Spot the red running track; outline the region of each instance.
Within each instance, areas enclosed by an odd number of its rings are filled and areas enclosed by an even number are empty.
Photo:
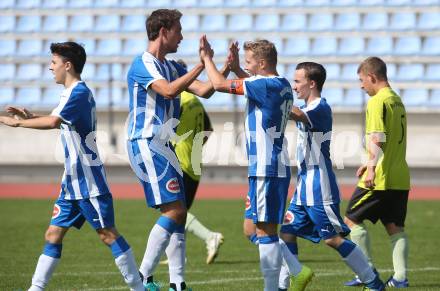
[[[36,199],[57,198],[60,190],[59,184],[24,184],[2,183],[0,186],[0,198]],[[202,183],[199,188],[197,195],[197,199],[245,199],[248,188],[246,184],[213,184]],[[111,189],[114,197],[118,199],[144,199],[142,188],[139,184],[111,184]],[[414,186],[410,192],[410,200],[440,200],[440,187],[428,186]],[[344,199],[350,198],[355,185],[342,185],[340,188]],[[293,186],[290,187],[289,193],[293,193]]]

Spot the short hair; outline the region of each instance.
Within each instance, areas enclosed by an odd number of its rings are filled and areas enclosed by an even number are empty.
[[[169,30],[175,23],[179,22],[182,16],[181,12],[175,9],[171,10],[172,9],[159,9],[154,11],[147,17],[145,25],[146,25],[146,29],[149,41],[154,41],[159,35],[160,30],[162,27]]]
[[[358,75],[361,71],[362,72],[367,75],[368,74],[372,74],[376,76],[376,78],[382,81],[386,81],[388,80],[387,75],[387,69],[386,65],[384,61],[378,57],[369,57],[363,61],[359,66],[357,71]]]
[[[72,64],[74,69],[77,74],[81,74],[86,61],[86,53],[84,47],[78,43],[69,41],[70,42],[51,43],[50,49],[52,54],[56,54],[60,56],[64,63],[68,61]]]
[[[303,63],[299,63],[296,67],[296,70],[304,69],[305,73],[305,77],[308,79],[316,82],[316,85],[319,92],[322,92],[323,86],[325,82],[326,78],[326,71],[324,67],[321,64],[313,62],[301,62]]]
[[[277,64],[277,51],[275,45],[271,42],[267,40],[263,39],[262,40],[250,41],[248,41],[244,42],[243,47],[244,50],[248,50],[253,52],[256,57],[259,58],[266,60],[270,65],[276,66]]]

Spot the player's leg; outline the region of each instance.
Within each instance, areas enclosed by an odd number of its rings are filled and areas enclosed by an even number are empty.
[[[248,193],[246,197],[245,208],[244,220],[243,225],[243,232],[246,237],[252,244],[257,245],[258,245],[258,240],[256,232],[256,226],[253,220],[253,215],[252,211],[250,194]]]

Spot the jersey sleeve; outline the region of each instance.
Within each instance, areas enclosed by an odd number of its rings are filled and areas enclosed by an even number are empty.
[[[52,116],[57,116],[63,120],[63,122],[72,125],[76,124],[82,113],[85,109],[86,102],[88,102],[90,92],[86,91],[81,91],[74,89],[69,97],[62,101],[60,103],[51,113]]]
[[[266,101],[267,91],[266,83],[265,79],[256,79],[253,77],[249,78],[244,79],[244,93],[245,97],[261,105]]]
[[[325,113],[325,112],[324,108],[320,102],[319,103],[313,104],[300,109],[303,111],[307,118],[309,122],[309,127],[314,130],[319,130],[324,131]]]
[[[132,76],[133,80],[142,86],[146,89],[155,81],[165,79],[157,67],[152,58],[145,58],[143,59],[142,59],[141,63],[136,64],[135,68],[132,72]]]
[[[386,131],[384,122],[384,118],[385,112],[384,103],[378,98],[370,98],[367,105],[366,120],[366,133],[369,134],[375,132],[381,132],[385,133]]]

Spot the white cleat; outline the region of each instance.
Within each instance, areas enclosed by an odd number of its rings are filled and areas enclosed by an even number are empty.
[[[224,241],[224,237],[221,233],[213,232],[206,242],[207,252],[207,256],[206,263],[209,264],[213,263],[218,254],[220,246],[222,245]]]

